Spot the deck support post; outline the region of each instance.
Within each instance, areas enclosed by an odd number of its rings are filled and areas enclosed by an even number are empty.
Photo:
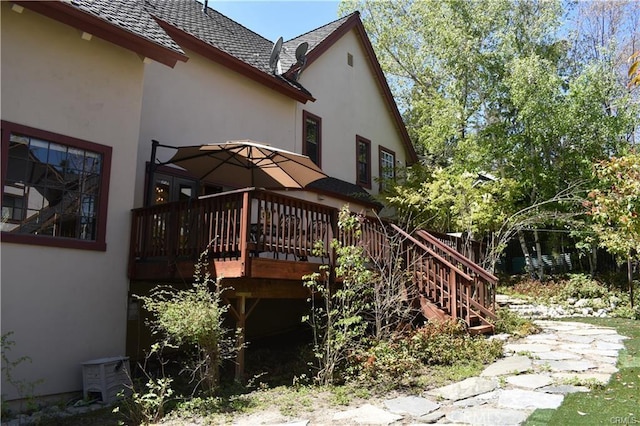
[[[246,299],[252,297],[252,292],[236,292],[236,306],[231,306],[227,299],[224,300],[229,306],[229,310],[236,320],[236,329],[238,330],[237,341],[238,352],[236,357],[235,380],[239,382],[244,382],[245,354],[246,321],[260,301],[260,298],[255,299],[252,305],[247,310],[246,303]]]
[[[235,380],[239,382],[242,382],[244,378],[245,358],[245,349],[244,347],[245,343],[246,311],[246,296],[243,294],[238,294],[236,301],[236,310],[237,318],[236,329],[238,330],[237,343],[238,351],[236,359]]]

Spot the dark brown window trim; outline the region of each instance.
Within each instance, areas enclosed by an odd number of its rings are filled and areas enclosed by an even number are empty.
[[[322,165],[322,121],[321,117],[315,115],[303,109],[302,144],[302,151],[303,155],[307,155],[306,143],[307,126],[306,128],[307,118],[317,122],[318,128],[318,160],[317,164],[321,169]]]
[[[379,145],[378,154],[378,158],[379,172],[378,174],[379,178],[382,179],[383,166],[382,163],[382,153],[385,152],[392,155],[394,159],[393,172],[393,177],[395,180],[396,174],[396,167],[395,163],[396,159],[396,153],[392,150],[391,150]],[[382,180],[381,180],[380,181],[380,185],[379,190],[382,190]]]
[[[364,188],[371,189],[372,174],[371,173],[371,142],[370,140],[356,134],[356,183]],[[367,180],[365,181],[360,180],[359,167],[359,151],[360,143],[365,143],[368,147],[366,162],[367,168]]]
[[[36,235],[15,234],[1,231],[0,236],[2,242],[56,247],[89,250],[106,251],[106,230],[112,150],[111,147],[23,125],[1,120],[2,138],[2,167],[1,186],[4,193],[5,178],[8,162],[9,137],[11,133],[18,133],[45,140],[99,153],[103,156],[103,164],[97,220],[96,241],[87,241],[68,238]]]

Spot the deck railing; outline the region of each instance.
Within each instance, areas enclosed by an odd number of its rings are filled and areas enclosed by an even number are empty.
[[[209,258],[226,259],[242,259],[248,256],[269,256],[293,260],[305,259],[313,256],[313,249],[318,240],[322,242],[322,256],[330,256],[330,242],[334,234],[337,210],[325,206],[263,190],[250,188],[188,200],[141,208],[133,210],[131,245],[131,262],[160,258],[175,261],[181,259],[196,259],[208,247]]]

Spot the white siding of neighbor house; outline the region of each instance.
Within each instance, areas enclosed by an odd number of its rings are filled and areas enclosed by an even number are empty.
[[[162,144],[177,146],[199,145],[209,143],[219,143],[231,140],[249,139],[289,150],[293,149],[296,136],[296,101],[221,65],[190,51],[185,51],[189,59],[186,63],[179,62],[173,70],[156,63],[147,64],[145,70],[143,107],[138,155],[135,206],[143,205],[144,163],[150,160],[151,140],[156,139]],[[166,161],[176,151],[160,148],[158,154],[159,161]]]
[[[341,38],[329,49],[303,71],[300,81],[316,98],[316,103],[298,104],[297,119],[298,125],[296,139],[296,150],[300,152],[302,144],[302,132],[301,128],[303,109],[322,118],[322,168],[329,175],[352,183],[356,183],[356,134],[371,141],[371,157],[372,193],[378,193],[378,185],[375,179],[379,176],[378,145],[396,152],[396,161],[406,164],[407,156],[394,120],[367,59],[356,32],[352,30]],[[347,53],[353,54],[353,68],[347,64]]]
[[[125,355],[128,245],[142,98],[143,63],[136,54],[95,37],[90,41],[83,40],[79,31],[25,9],[21,14],[11,11],[11,3],[1,2],[1,37],[2,119],[20,124],[113,147],[107,222],[106,251],[90,251],[20,244],[2,243],[1,264],[1,333],[12,332],[16,344],[7,355],[12,359],[27,355],[33,362],[21,364],[13,373],[16,379],[31,382],[42,381],[35,386],[35,396],[82,390],[81,362],[101,357]],[[8,400],[19,396],[2,375],[2,393]]]

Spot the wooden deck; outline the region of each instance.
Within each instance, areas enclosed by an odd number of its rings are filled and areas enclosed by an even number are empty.
[[[356,241],[353,236],[338,229],[336,209],[259,189],[250,188],[191,200],[133,210],[129,271],[131,281],[188,282],[194,274],[194,267],[203,252],[207,251],[202,259],[213,276],[233,282],[234,291],[228,297],[275,298],[307,298],[309,292],[302,284],[302,276],[317,271],[322,264],[334,264],[334,255],[330,242],[335,238],[343,243],[365,245],[368,256],[378,262],[391,260],[389,235],[399,236],[402,240],[403,262],[408,272],[407,293],[426,318],[461,318],[467,323],[472,333],[492,332],[491,320],[495,318],[495,277],[452,248],[452,244],[425,231],[418,231],[410,234],[395,225],[362,218],[362,236]],[[321,253],[313,252],[314,245],[321,247]]]

